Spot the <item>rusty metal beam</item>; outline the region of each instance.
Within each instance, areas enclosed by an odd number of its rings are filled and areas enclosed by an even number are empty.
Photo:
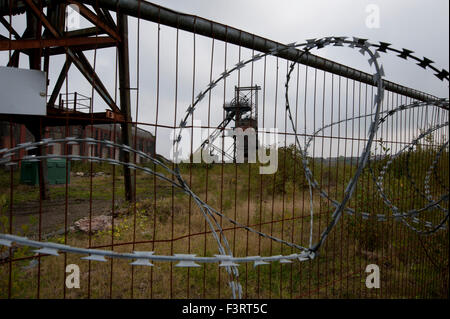
[[[47,161],[48,160],[44,159],[38,162],[38,166],[39,186],[40,196],[42,200],[50,199],[49,192]],[[39,121],[33,121],[25,124],[27,128],[34,137],[36,141],[42,140],[44,137],[43,131],[45,126],[41,126]],[[28,155],[33,155],[40,156],[45,155],[45,151],[44,147],[38,147],[38,148],[28,151]]]
[[[59,34],[57,30],[52,26],[44,14],[35,4],[32,0],[24,0],[33,12],[39,19],[43,24],[55,37],[59,37]]]
[[[76,46],[70,47],[74,50],[79,52],[80,51],[85,51],[99,49],[107,48],[116,47],[117,42],[113,42],[111,43],[107,43],[83,45]],[[44,52],[50,56],[64,54],[66,53],[66,48],[62,47],[52,47],[44,50]]]
[[[90,64],[88,60],[81,51],[76,53],[72,52],[68,53],[68,57],[72,59],[72,61],[75,65],[89,82],[93,85],[96,90],[103,99],[114,112],[120,112],[119,107],[115,103],[111,96],[109,94],[106,88]]]
[[[2,23],[5,28],[13,35],[17,38],[20,38],[20,36],[10,24],[3,16],[0,16],[0,23]]]
[[[106,112],[86,113],[70,110],[62,110],[55,108],[49,108],[47,111],[47,115],[14,115],[14,123],[30,125],[42,121],[42,127],[55,126],[65,126],[68,122],[68,125],[79,125],[104,124],[120,123],[124,119],[121,115],[108,110]],[[9,121],[11,114],[0,114],[0,121]]]
[[[10,59],[7,65],[9,67],[15,67],[17,68],[19,64],[20,51],[16,50],[12,53],[12,54]]]
[[[102,8],[99,10],[102,11],[104,16],[106,20],[109,24],[110,25],[115,27],[116,29],[117,27],[117,26],[114,20],[109,11],[109,10]]]
[[[112,37],[118,41],[120,41],[120,37],[117,31],[109,26],[108,24],[103,21],[96,15],[85,6],[77,1],[71,0],[67,0],[68,2],[69,3],[78,6],[80,14],[83,16],[92,23],[98,27],[102,29]],[[28,0],[26,1],[30,1],[32,0]]]
[[[30,54],[29,50],[15,50],[17,51],[14,51],[8,64],[8,66],[14,66],[11,64],[15,63],[10,60],[16,59],[17,59],[17,63],[18,65],[19,53],[20,53],[22,53],[28,55]],[[21,39],[25,37],[29,34],[29,30],[30,29],[26,28],[21,37],[19,34],[15,33],[15,36],[17,40]],[[14,40],[11,39],[11,40],[7,37],[0,35],[0,40],[6,41],[10,42]],[[8,26],[10,24],[5,20]],[[15,52],[18,51],[20,52],[18,53]],[[0,17],[0,21],[2,17]]]
[[[72,60],[67,58],[62,68],[58,77],[49,100],[47,104],[47,106],[53,107],[60,91],[72,62]]]
[[[90,28],[86,28],[70,31],[64,32],[63,35],[65,37],[77,37],[82,36],[86,37],[90,36],[103,35],[105,32],[99,28],[97,27],[88,27]]]
[[[24,35],[29,36],[39,41],[42,37],[42,21],[31,12],[27,10],[26,15],[27,26],[26,28],[29,32],[24,33]],[[39,187],[41,199],[49,199],[47,164],[46,159],[39,161],[38,165]],[[42,48],[35,48],[30,50],[29,51],[29,68],[35,70],[41,70],[42,66],[41,53],[42,55]],[[43,139],[43,131],[45,128],[38,123],[34,122],[29,129],[32,133],[36,141]],[[41,147],[31,151],[31,153],[35,152],[35,155],[41,156],[45,150]]]
[[[11,48],[13,50],[14,50],[7,65],[9,67],[18,67],[19,65],[20,53],[23,53],[27,55],[31,55],[29,50],[15,50]],[[0,20],[7,30],[8,29],[14,35],[17,40],[18,40],[28,35],[30,31],[31,30],[27,27],[24,32],[22,36],[19,35],[3,17],[0,17]],[[1,41],[5,41],[8,42],[8,49],[10,46],[10,44],[13,40],[8,37],[8,38],[1,35],[0,36]]]
[[[67,47],[85,45],[91,45],[114,44],[118,41],[109,37],[74,37],[72,38],[63,38],[41,39],[31,39],[11,40],[13,41],[5,40],[0,40],[0,51],[10,50],[21,50],[37,48],[56,47]]]
[[[128,27],[128,17],[121,13],[117,15],[117,23],[122,40],[118,46],[119,81],[120,91],[120,108],[126,122],[121,124],[121,128],[122,142],[126,145],[131,146],[132,133],[131,116],[130,82],[129,67]],[[131,172],[129,167],[125,166],[123,167],[124,175],[125,197],[129,202],[135,200],[134,187],[131,178]],[[122,154],[124,162],[130,162],[130,153],[122,151]]]

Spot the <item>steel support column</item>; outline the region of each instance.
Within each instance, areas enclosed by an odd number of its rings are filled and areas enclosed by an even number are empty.
[[[49,199],[48,185],[47,162],[44,158],[43,160],[39,161],[38,166],[39,186],[41,199]],[[26,14],[27,18],[27,30],[30,30],[30,36],[34,37],[37,41],[41,38],[42,32],[42,26],[36,16],[31,13],[28,10]],[[29,60],[30,69],[41,70],[41,49],[30,49]],[[28,128],[33,135],[36,142],[42,139],[43,132],[41,130],[45,129],[44,127],[40,127],[39,123],[35,123],[31,125],[33,126],[28,126]],[[36,149],[29,152],[38,156],[42,156],[44,152],[42,147],[39,147]]]
[[[117,23],[120,37],[122,41],[118,43],[118,53],[119,75],[120,97],[120,109],[125,119],[125,123],[121,123],[121,129],[122,143],[126,145],[132,146],[131,142],[132,138],[131,131],[132,128],[131,119],[130,78],[129,71],[129,59],[128,36],[128,17],[121,13],[117,13]],[[133,185],[131,177],[131,170],[125,166],[123,167],[124,173],[124,180],[126,200],[132,201],[135,200],[134,195]],[[130,161],[130,153],[122,151],[123,161],[128,162]]]

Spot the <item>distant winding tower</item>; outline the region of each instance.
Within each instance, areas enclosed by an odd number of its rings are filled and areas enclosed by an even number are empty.
[[[235,87],[235,97],[231,102],[225,103],[224,108],[226,112],[226,118],[234,119],[235,125],[234,130],[240,128],[244,131],[249,128],[253,128],[256,134],[258,129],[258,91],[262,88],[256,85],[255,86],[243,87]],[[243,146],[236,142],[236,135],[233,135],[234,140],[233,155],[233,161],[236,161],[236,151],[238,150],[244,153],[244,158],[248,160],[248,151],[249,145],[247,136],[245,137]],[[258,144],[257,135],[256,135],[256,148]]]
[[[249,128],[253,128],[257,132],[258,127],[257,123],[258,109],[258,96],[257,92],[262,88],[256,85],[255,86],[245,87],[235,87],[235,95],[231,102],[225,103],[223,107],[225,111],[225,118],[194,153],[197,154],[203,150],[207,149],[209,153],[217,158],[222,155],[224,159],[235,162],[237,148],[244,148],[238,150],[244,153],[244,159],[248,160],[248,151],[249,147],[248,138],[245,137],[243,145],[237,145],[240,143],[236,143],[236,135],[232,134],[234,140],[230,148],[225,150],[215,145],[214,142],[221,134],[223,132],[230,122],[234,120],[235,126],[232,128],[234,133],[237,128],[241,128],[244,131]],[[231,147],[233,148],[233,152],[230,156]],[[256,148],[258,144],[256,133]]]

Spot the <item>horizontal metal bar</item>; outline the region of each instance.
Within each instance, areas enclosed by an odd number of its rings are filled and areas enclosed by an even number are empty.
[[[0,51],[10,50],[20,50],[36,48],[55,47],[67,47],[85,45],[108,44],[112,44],[117,42],[113,38],[107,37],[75,37],[73,38],[69,38],[35,39],[13,40],[12,41],[6,40],[0,40]]]
[[[285,45],[241,30],[193,15],[182,13],[144,1],[132,0],[80,0],[80,2],[92,5],[97,5],[112,11],[119,11],[130,16],[139,17],[144,20],[155,22],[168,26],[191,32],[251,49],[267,53],[276,48],[286,47]],[[362,82],[371,85],[375,85],[372,75],[350,67],[310,54],[301,56],[299,62],[306,65],[338,75]],[[394,83],[390,81],[384,80],[383,82],[386,90],[397,93],[422,101],[435,100],[435,97],[423,92]],[[289,48],[278,53],[279,57],[292,61],[297,61],[302,51],[294,48]]]
[[[105,34],[105,32],[99,28],[95,27],[87,27],[89,28],[79,29],[71,31],[64,32],[63,35],[64,37],[68,37],[87,36],[85,37],[92,36],[101,35]]]
[[[106,42],[104,43],[99,43],[83,45],[72,46],[71,48],[75,50],[76,51],[84,51],[93,50],[97,49],[98,50],[105,48],[106,48],[116,47],[117,42],[112,42],[110,43]],[[48,55],[50,56],[64,54],[66,53],[66,48],[64,47],[53,47],[43,50],[43,55],[47,54]]]
[[[120,41],[120,37],[117,31],[118,30],[113,29],[87,8],[83,5],[76,1],[72,0],[67,0],[69,3],[78,6],[79,9],[81,14],[88,20],[93,24],[104,30],[106,32],[112,37],[118,41]]]

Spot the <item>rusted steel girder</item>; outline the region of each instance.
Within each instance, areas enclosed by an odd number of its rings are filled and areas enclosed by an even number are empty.
[[[0,23],[2,23],[5,28],[14,36],[17,38],[20,38],[20,36],[10,24],[3,16],[0,16]]]
[[[40,20],[33,14],[29,11],[26,11],[26,17],[27,25],[25,34],[30,36],[40,41],[42,34],[42,25]],[[49,199],[48,182],[47,166],[47,162],[44,158],[44,160],[38,162],[39,189],[40,191],[40,199]],[[35,49],[29,50],[28,60],[29,58],[29,68],[35,70],[41,70],[42,65],[41,58],[41,49],[37,48],[33,48]],[[28,128],[33,135],[36,141],[43,139],[43,127],[37,122],[33,122]],[[46,151],[42,147],[38,147],[37,149],[31,150],[31,154],[35,152],[35,155],[40,156]]]
[[[63,37],[61,38],[39,39],[34,39],[6,40],[0,40],[0,51],[11,50],[22,50],[35,48],[58,47],[66,47],[86,45],[109,44],[114,44],[118,42],[110,37]]]
[[[74,50],[78,52],[82,51],[95,50],[95,49],[99,50],[105,48],[107,48],[116,47],[117,43],[115,42],[111,42],[113,43],[93,44],[76,46],[70,47]],[[66,48],[62,47],[49,47],[51,48],[47,48],[42,52],[47,55],[50,56],[64,54],[66,53]]]
[[[68,3],[78,6],[80,14],[83,16],[93,24],[100,28],[110,35],[113,38],[118,41],[120,41],[120,37],[116,29],[112,27],[111,27],[100,19],[94,14],[86,7],[82,4],[76,1],[70,0],[68,0]],[[30,1],[32,0],[27,0]]]
[[[117,22],[120,36],[122,40],[118,46],[119,81],[120,89],[120,108],[126,122],[121,123],[121,128],[122,142],[126,145],[131,146],[132,135],[131,128],[132,130],[131,119],[132,121],[131,112],[130,85],[129,64],[128,30],[128,18],[125,14],[117,13]],[[134,186],[131,177],[131,169],[127,166],[123,166],[124,176],[125,196],[128,201],[134,201],[135,197]],[[126,162],[130,162],[130,153],[122,151],[123,161]]]
[[[68,59],[67,58],[62,68],[58,77],[49,100],[47,104],[47,106],[53,107],[60,91],[65,79],[70,67],[72,63],[72,60]]]

